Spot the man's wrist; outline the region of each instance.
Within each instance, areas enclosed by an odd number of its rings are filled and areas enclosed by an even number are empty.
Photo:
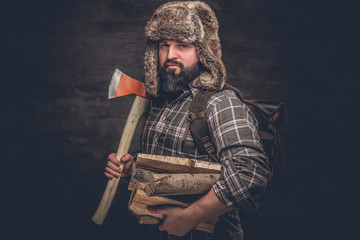
[[[226,213],[232,210],[233,208],[228,206],[221,201],[215,194],[213,189],[211,189],[206,195],[186,208],[186,214],[188,214],[193,219],[196,224],[200,223],[212,218],[217,217]]]
[[[204,221],[201,220],[203,219],[202,216],[201,211],[199,211],[199,209],[196,203],[193,204],[184,209],[185,218],[188,219],[189,223],[191,223],[192,226],[195,226]]]
[[[204,198],[208,197],[205,195],[204,197],[193,203],[185,209],[185,212],[189,219],[196,225],[205,221],[209,218],[211,218],[211,216],[209,216],[209,210],[207,207],[207,202]]]

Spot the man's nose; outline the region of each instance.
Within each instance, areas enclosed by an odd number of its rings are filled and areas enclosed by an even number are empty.
[[[167,58],[170,59],[176,59],[178,57],[177,50],[175,46],[171,46],[171,44],[168,49],[168,51]]]

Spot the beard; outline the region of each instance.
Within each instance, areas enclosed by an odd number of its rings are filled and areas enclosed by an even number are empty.
[[[181,62],[179,62],[172,60],[168,60],[164,62],[163,67],[160,67],[159,75],[160,81],[161,92],[166,95],[173,95],[177,96],[181,94],[184,90],[189,89],[189,85],[191,81],[198,77],[203,70],[202,64],[199,62],[193,66],[186,68],[184,66]],[[175,74],[176,69],[171,69],[168,71],[166,71],[167,64],[175,64],[179,66],[180,70],[180,74]]]

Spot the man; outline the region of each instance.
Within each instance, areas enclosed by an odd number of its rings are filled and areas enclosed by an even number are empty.
[[[155,213],[163,213],[165,217],[158,229],[172,235],[194,238],[191,229],[199,223],[214,216],[220,216],[214,235],[200,236],[199,239],[244,239],[240,221],[240,214],[259,211],[259,199],[265,189],[269,175],[267,160],[257,133],[257,123],[249,109],[238,99],[233,91],[226,90],[220,91],[224,86],[226,79],[226,72],[221,57],[221,47],[218,35],[218,24],[215,14],[209,6],[202,2],[173,2],[165,3],[156,10],[146,27],[147,44],[145,56],[145,82],[147,94],[151,99],[151,110],[146,120],[142,138],[142,152],[150,154],[184,157],[211,161],[208,155],[200,153],[188,128],[189,121],[187,117],[188,109],[193,98],[200,90],[205,88],[219,91],[208,101],[205,113],[212,141],[216,147],[217,155],[222,164],[221,177],[206,195],[186,208],[168,207],[160,207],[149,209]],[[127,175],[135,164],[133,156],[129,154],[124,155],[121,160],[125,162],[124,173],[120,173],[119,165],[113,152],[110,156],[104,173],[108,178],[117,177],[121,174]]]

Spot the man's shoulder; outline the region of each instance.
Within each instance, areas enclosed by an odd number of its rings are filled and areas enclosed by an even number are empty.
[[[249,108],[238,96],[235,91],[226,89],[216,93],[211,97],[207,103],[205,111],[207,117],[220,114],[224,117],[227,116],[232,116],[235,118],[243,119],[244,118],[252,118],[256,122],[255,117]]]
[[[207,108],[215,107],[215,106],[220,104],[220,105],[224,107],[229,106],[229,107],[233,106],[237,106],[239,105],[243,106],[244,104],[239,98],[235,92],[236,91],[225,89],[227,90],[222,90],[217,92],[212,96],[210,98],[208,102],[207,103]]]

